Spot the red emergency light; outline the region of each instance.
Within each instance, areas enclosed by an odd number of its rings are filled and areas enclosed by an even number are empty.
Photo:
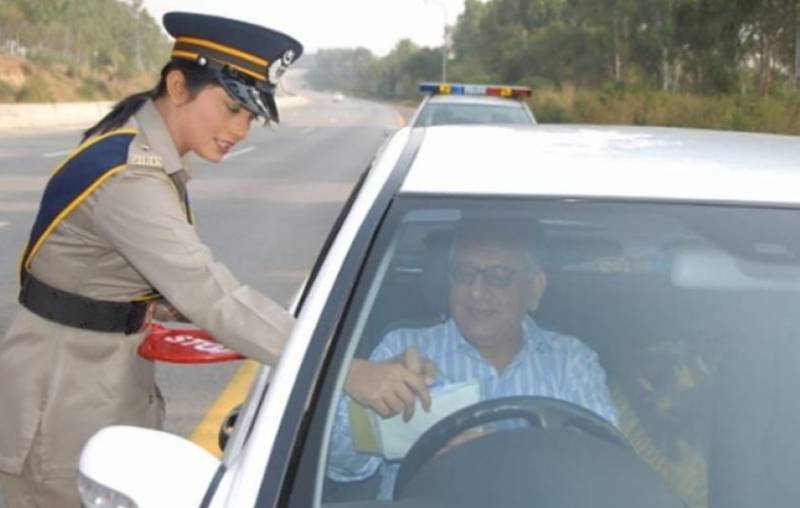
[[[528,97],[532,95],[532,90],[527,87],[503,86],[487,86],[486,95],[504,97],[511,97],[515,98]]]

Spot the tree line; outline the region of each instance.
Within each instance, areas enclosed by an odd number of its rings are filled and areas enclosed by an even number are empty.
[[[156,71],[162,65],[169,49],[169,39],[161,32],[160,25],[142,7],[142,0],[0,0],[0,52],[34,61],[65,64],[74,69],[86,68],[90,70],[112,70],[115,74],[124,76],[136,73]]]
[[[669,94],[734,95],[770,96],[792,91],[797,85],[800,49],[800,0],[488,0],[466,0],[464,11],[450,29],[447,47],[425,48],[403,39],[386,57],[377,57],[364,48],[319,51],[308,75],[311,84],[320,88],[391,99],[416,97],[416,84],[422,80],[438,80],[441,74],[442,50],[446,51],[449,81],[506,83],[556,89],[569,86],[587,89],[619,88],[658,91]]]

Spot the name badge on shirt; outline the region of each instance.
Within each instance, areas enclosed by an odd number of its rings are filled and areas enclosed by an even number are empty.
[[[153,154],[147,154],[137,153],[131,155],[129,159],[129,164],[133,165],[156,168],[163,168],[163,160],[161,156]]]

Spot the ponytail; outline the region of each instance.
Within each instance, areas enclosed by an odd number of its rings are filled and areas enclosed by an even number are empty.
[[[94,125],[84,132],[82,142],[93,136],[111,131],[120,127],[126,123],[132,115],[136,113],[144,104],[148,99],[153,98],[153,90],[133,94],[118,102],[113,109]]]
[[[156,99],[166,94],[166,77],[171,70],[177,69],[184,75],[190,98],[194,98],[203,88],[218,83],[216,76],[205,67],[199,66],[193,62],[180,59],[172,59],[161,70],[159,82],[153,89],[133,94],[121,100],[113,107],[111,111],[91,127],[84,131],[82,142],[93,136],[103,134],[121,127],[150,99]]]

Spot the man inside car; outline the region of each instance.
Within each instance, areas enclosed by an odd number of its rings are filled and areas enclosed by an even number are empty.
[[[537,308],[547,286],[547,278],[537,252],[542,244],[539,226],[528,221],[473,219],[463,221],[456,231],[449,270],[448,295],[449,318],[440,324],[425,328],[402,328],[391,331],[383,338],[367,360],[354,359],[346,383],[347,395],[339,402],[331,440],[328,475],[334,481],[353,481],[365,479],[380,471],[381,477],[379,498],[390,498],[399,465],[376,455],[357,452],[354,448],[347,406],[350,398],[387,418],[402,412],[406,420],[412,416],[417,398],[425,410],[431,408],[429,385],[454,383],[478,379],[482,400],[521,395],[552,397],[579,405],[616,424],[616,411],[611,402],[605,374],[594,351],[575,338],[540,328],[529,314]],[[449,444],[453,446],[471,436],[462,434]]]

